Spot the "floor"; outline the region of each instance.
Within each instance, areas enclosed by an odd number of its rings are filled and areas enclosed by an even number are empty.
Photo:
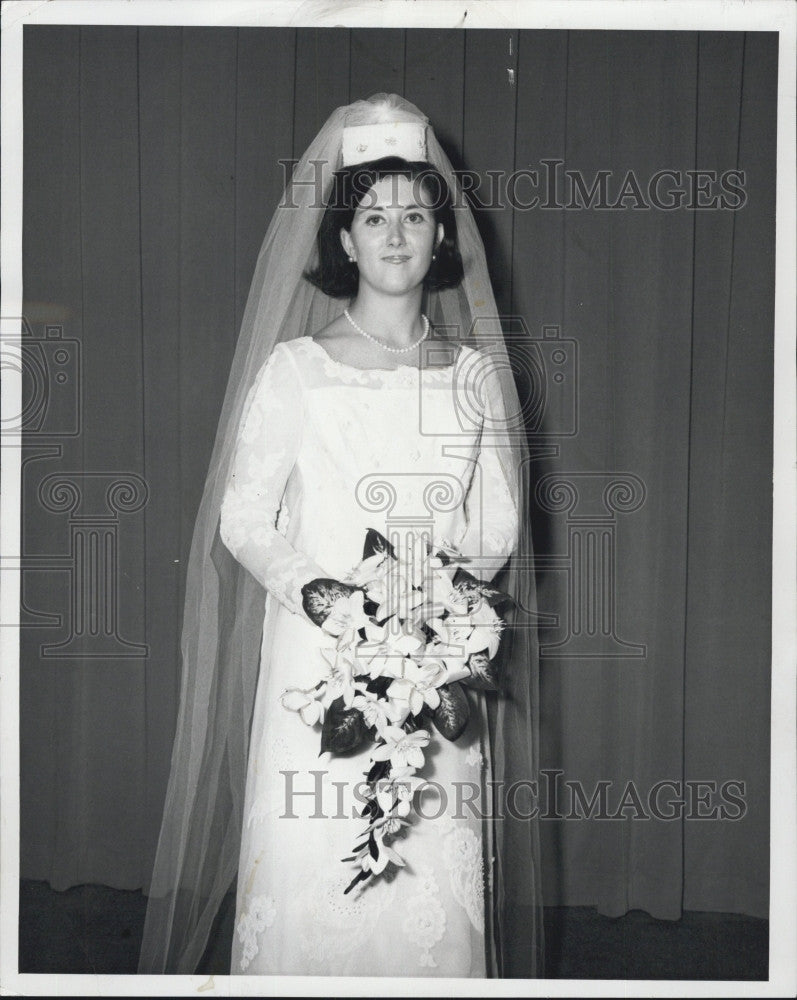
[[[590,907],[547,908],[545,916],[547,978],[590,979],[641,979],[766,980],[768,967],[768,921],[738,915],[688,912],[677,922],[659,921],[638,910],[616,919],[603,917]],[[94,885],[80,886],[58,894],[43,882],[24,881],[20,888],[20,972],[127,974],[135,972],[146,904],[141,892],[122,891]],[[200,973],[223,973],[231,935],[232,908],[228,905],[221,915],[218,933],[207,950]]]

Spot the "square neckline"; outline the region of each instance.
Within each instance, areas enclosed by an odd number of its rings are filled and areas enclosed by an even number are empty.
[[[363,368],[340,361],[332,356],[322,345],[311,336],[303,338],[310,342],[321,354],[325,360],[342,369],[361,374],[389,375],[395,372],[402,372],[411,371],[420,373],[425,372],[449,372],[455,370],[462,359],[464,344],[460,344],[454,361],[444,366],[421,366],[409,364],[401,364],[393,368]]]

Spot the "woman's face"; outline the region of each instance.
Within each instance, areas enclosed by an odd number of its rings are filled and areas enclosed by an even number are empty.
[[[436,224],[430,198],[425,193],[421,182],[399,175],[390,175],[379,180],[366,193],[355,212],[350,231],[341,230],[341,240],[345,251],[356,260],[359,271],[360,287],[364,284],[383,293],[399,295],[415,288],[422,283],[428,271],[434,249],[444,235],[442,224]]]

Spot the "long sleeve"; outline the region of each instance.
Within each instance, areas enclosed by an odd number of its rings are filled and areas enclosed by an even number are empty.
[[[484,581],[491,581],[507,560],[517,544],[519,523],[517,504],[517,477],[520,470],[505,468],[505,463],[510,462],[512,453],[507,436],[501,433],[505,426],[503,399],[498,375],[493,368],[484,380],[481,387],[485,401],[482,430],[476,462],[465,500],[466,527],[457,545],[462,552],[475,560],[467,569]]]
[[[313,579],[327,575],[314,561],[292,546],[280,530],[289,514],[284,507],[285,488],[295,463],[301,441],[303,420],[302,384],[286,346],[278,344],[258,374],[244,404],[231,474],[221,507],[219,532],[221,539],[236,559],[277,599],[294,613],[303,614],[301,586]]]

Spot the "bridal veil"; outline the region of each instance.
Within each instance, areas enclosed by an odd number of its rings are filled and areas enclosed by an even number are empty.
[[[258,582],[236,561],[219,539],[219,514],[245,400],[255,378],[277,343],[315,332],[343,311],[345,302],[327,297],[302,276],[315,261],[316,239],[334,171],[340,167],[344,128],[376,122],[428,122],[418,108],[397,95],[380,94],[334,110],[298,163],[268,229],[258,257],[230,375],[190,551],[181,644],[182,664],[180,705],[163,819],[151,884],[139,968],[139,973],[193,973],[200,962],[223,898],[234,884],[240,847],[249,732],[256,685],[266,594]],[[542,976],[542,916],[535,787],[538,759],[538,657],[534,569],[529,519],[530,469],[523,411],[512,373],[511,344],[506,344],[491,288],[482,240],[449,160],[427,125],[427,161],[446,178],[453,200],[465,278],[458,288],[429,292],[423,308],[435,325],[436,335],[457,338],[488,355],[500,372],[504,415],[483,430],[483,447],[497,448],[508,482],[516,484],[521,520],[519,544],[499,578],[500,586],[514,597],[514,607],[501,611],[509,626],[501,643],[503,694],[486,694],[495,796],[488,830],[494,858],[489,917],[491,976],[516,978]]]

